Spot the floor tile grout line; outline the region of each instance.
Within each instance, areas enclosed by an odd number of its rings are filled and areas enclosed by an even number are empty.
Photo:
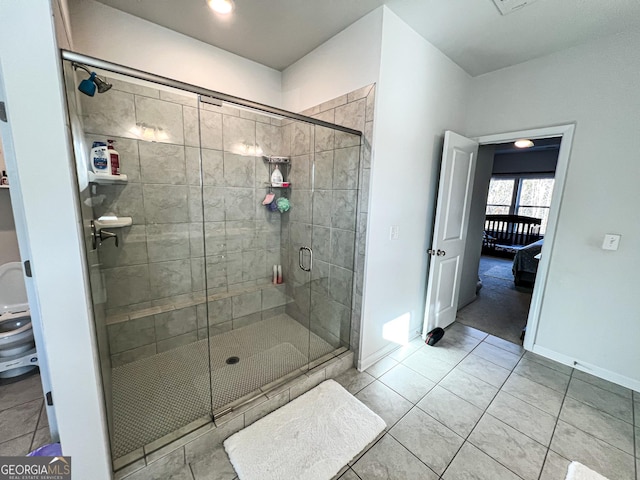
[[[549,451],[551,451],[551,447],[557,428],[558,424],[560,420],[560,416],[565,402],[571,381],[571,378],[573,378],[574,369],[572,368],[569,378],[569,382],[567,384],[561,405],[557,415],[553,430],[550,439],[548,447],[544,457],[541,470],[538,476],[538,480],[541,479],[545,464],[549,455]]]
[[[29,452],[33,451],[33,446],[36,434],[38,430],[39,423],[43,413],[44,407],[44,402],[43,400],[41,407],[40,407],[37,420],[35,424],[35,428],[32,434],[31,442],[30,443]]]

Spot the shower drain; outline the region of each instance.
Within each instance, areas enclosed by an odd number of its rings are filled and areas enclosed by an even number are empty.
[[[227,357],[226,362],[227,364],[231,365],[239,363],[240,359],[236,356],[232,356],[228,358]]]

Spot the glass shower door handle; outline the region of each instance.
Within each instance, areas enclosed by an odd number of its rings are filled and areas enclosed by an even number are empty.
[[[313,252],[311,248],[304,246],[299,248],[299,267],[304,271],[309,272],[312,270],[313,260]],[[305,268],[304,261],[304,252],[305,250],[309,252],[309,266]]]

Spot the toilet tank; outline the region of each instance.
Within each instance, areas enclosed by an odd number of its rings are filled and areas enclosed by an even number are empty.
[[[12,262],[0,266],[0,314],[8,312],[15,312],[26,311],[28,308],[28,303],[22,267],[21,262]]]

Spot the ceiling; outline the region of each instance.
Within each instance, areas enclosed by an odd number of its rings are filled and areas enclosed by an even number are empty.
[[[539,0],[504,17],[490,0],[235,0],[237,10],[228,18],[218,16],[209,9],[204,0],[98,0],[105,4],[279,70],[283,70],[355,21],[384,3],[415,30],[473,76],[479,75],[536,58],[605,36],[640,27],[640,0]]]

